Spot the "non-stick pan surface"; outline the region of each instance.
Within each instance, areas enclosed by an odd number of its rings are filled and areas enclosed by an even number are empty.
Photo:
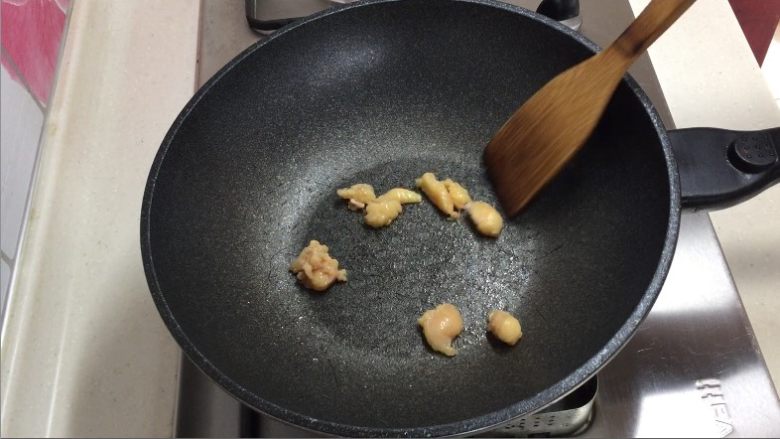
[[[480,159],[483,146],[515,108],[552,76],[591,54],[596,47],[571,31],[525,10],[489,1],[408,0],[361,3],[310,18],[247,50],[216,75],[187,105],[163,142],[149,177],[142,213],[142,249],[151,292],[166,323],[189,357],[216,381],[252,407],[304,427],[345,435],[457,434],[482,429],[549,404],[598,370],[626,341],[653,303],[667,270],[676,235],[679,204],[675,171],[662,128],[642,91],[630,80],[621,85],[594,137],[577,158],[525,213],[510,221],[498,240],[481,238],[464,222],[447,221],[429,202],[409,207],[389,228],[371,230],[335,196],[335,189],[359,182],[371,183],[380,192],[398,186],[413,187],[415,178],[428,170],[464,183],[474,198],[496,203]],[[322,241],[349,272],[349,281],[319,295],[302,288],[288,270],[289,263],[312,238]],[[423,311],[443,302],[454,303],[462,312],[466,328],[457,340],[458,356],[448,359],[428,349],[415,322]],[[508,349],[485,335],[487,313],[495,307],[519,315],[525,335],[518,346]]]

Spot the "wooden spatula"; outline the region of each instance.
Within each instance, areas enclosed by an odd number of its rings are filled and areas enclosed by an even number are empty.
[[[520,107],[501,128],[487,146],[484,155],[488,171],[501,203],[509,216],[515,215],[554,177],[586,141],[597,124],[606,106],[629,66],[692,5],[695,0],[653,0],[610,47],[556,76]]]

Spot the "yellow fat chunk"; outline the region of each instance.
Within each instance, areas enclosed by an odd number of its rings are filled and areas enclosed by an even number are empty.
[[[494,310],[489,314],[488,321],[488,328],[498,339],[507,344],[513,346],[519,341],[522,336],[522,332],[520,322],[514,316],[507,312],[499,310]]]
[[[353,200],[358,203],[366,204],[376,199],[375,193],[373,188],[371,185],[359,183],[347,188],[338,189],[337,192],[338,196],[346,200]]]
[[[447,190],[453,202],[455,208],[459,210],[463,209],[466,205],[472,201],[468,191],[464,187],[458,183],[450,179],[445,179],[443,183]]]
[[[381,196],[380,198],[392,199],[397,201],[402,204],[407,204],[420,203],[422,199],[421,195],[411,190],[403,188],[393,188]]]
[[[328,247],[313,239],[306,248],[304,248],[296,259],[291,263],[290,270],[296,274],[298,280],[306,287],[319,292],[325,291],[337,280],[343,282],[347,281],[347,271],[344,269],[339,269],[339,262],[328,254]]]
[[[386,198],[383,196],[373,201],[368,203],[365,208],[366,214],[363,221],[368,225],[375,228],[385,227],[390,224],[393,220],[399,216],[402,211],[402,207],[400,202],[394,199]]]
[[[437,180],[435,175],[430,172],[426,172],[421,177],[416,180],[416,184],[426,195],[436,207],[451,218],[456,218],[460,215],[455,211],[453,201],[446,187],[441,181]]]
[[[471,220],[480,234],[490,237],[498,237],[502,230],[503,226],[503,220],[500,214],[494,207],[487,203],[480,201],[475,201],[466,205],[465,209],[468,213]]]
[[[458,352],[452,346],[452,341],[463,331],[463,322],[459,311],[453,304],[445,303],[426,311],[418,320],[418,324],[422,327],[423,333],[427,342],[432,349],[447,356],[454,356]]]

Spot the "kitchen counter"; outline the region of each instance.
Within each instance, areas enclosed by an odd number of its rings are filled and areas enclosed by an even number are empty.
[[[140,204],[148,171],[162,138],[177,114],[193,93],[195,87],[200,10],[196,1],[184,0],[113,2],[81,0],[74,2],[54,92],[44,129],[28,218],[11,287],[2,336],[2,436],[172,436],[180,352],[160,318],[149,294],[141,263],[139,231]]]
[[[219,67],[223,61],[198,64],[199,32],[229,32],[239,42],[249,43],[256,37],[245,28],[233,28],[243,20],[243,1],[232,0],[231,7],[217,7],[214,1],[195,2],[181,0],[110,3],[82,0],[74,4],[51,109],[45,125],[36,182],[2,336],[2,436],[171,436],[174,432],[180,353],[156,312],[145,283],[138,243],[138,217],[146,174],[163,135],[196,86]],[[709,126],[738,129],[754,129],[780,125],[780,115],[726,0],[699,1],[649,52],[676,127]],[[780,285],[780,272],[772,262],[780,260],[780,186],[740,206],[711,215],[760,344],[776,383],[780,377],[780,348],[773,341],[780,298],[771,296]],[[648,0],[629,0],[635,13],[641,9]],[[201,49],[224,53],[228,61],[231,52],[204,44]]]

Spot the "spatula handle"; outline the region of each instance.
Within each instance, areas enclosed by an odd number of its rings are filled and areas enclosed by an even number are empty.
[[[632,60],[640,55],[662,34],[693,4],[695,0],[652,0],[636,19],[609,48],[619,52],[628,60]]]

